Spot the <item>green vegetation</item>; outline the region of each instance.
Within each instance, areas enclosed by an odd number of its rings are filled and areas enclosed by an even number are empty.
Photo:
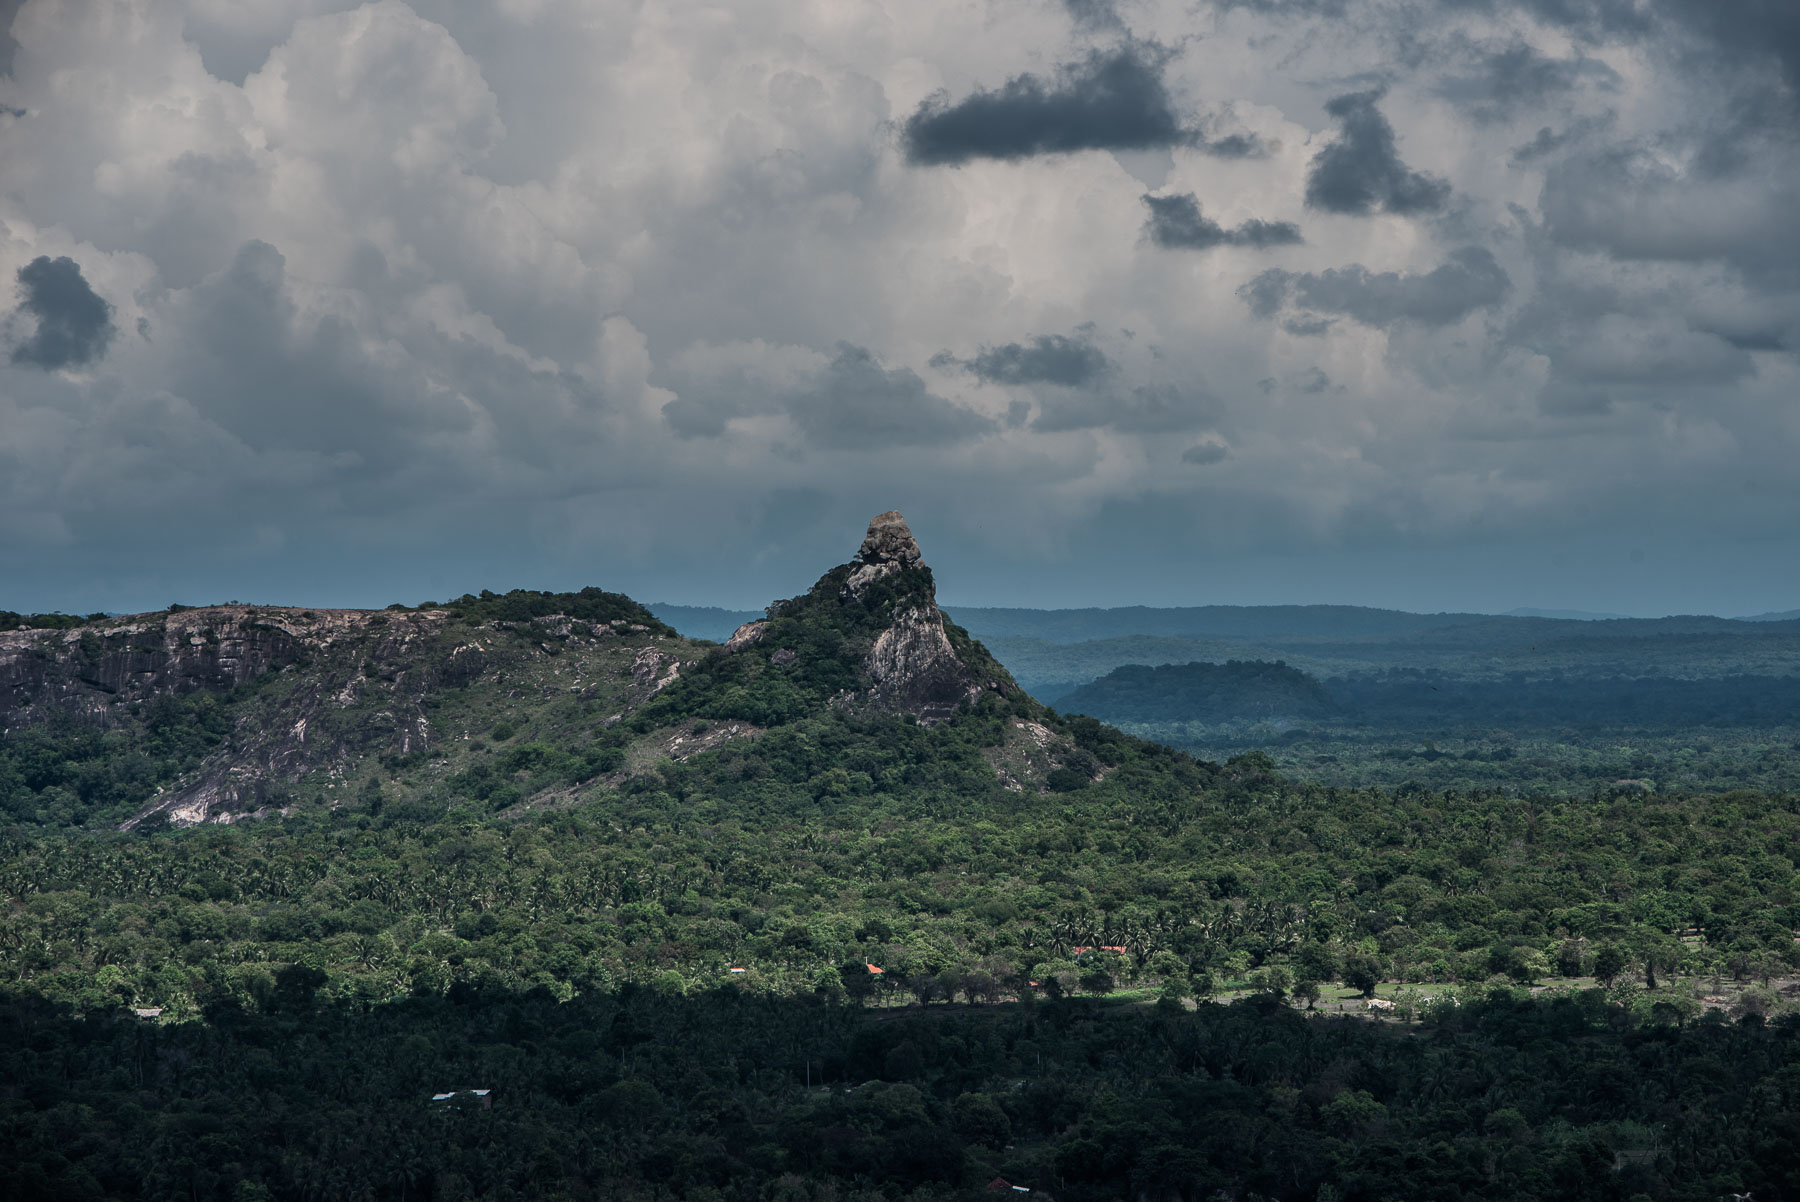
[[[1223,664],[1195,663],[1157,667],[1128,665],[1060,699],[1059,706],[1069,712],[1090,714],[1112,722],[1143,722],[1175,717],[1187,722],[1216,723],[1280,719],[1290,721],[1331,717],[1339,705],[1318,680],[1281,662],[1231,660]]]
[[[386,1198],[973,1199],[996,1174],[1063,1199],[1704,1198],[1746,1190],[1777,1199],[1800,1188],[1800,1021],[1793,1000],[1800,918],[1800,797],[1774,765],[1759,787],[1709,793],[1648,779],[1519,793],[1530,745],[1486,734],[1476,757],[1408,746],[1394,770],[1494,773],[1472,787],[1345,787],[1294,778],[1259,750],[1212,762],[1033,702],[960,627],[946,633],[978,688],[941,722],[871,706],[868,655],[881,634],[930,599],[925,568],[895,570],[847,599],[844,567],[771,611],[757,643],[737,652],[685,643],[615,593],[480,595],[428,612],[351,616],[241,688],[103,703],[107,724],[43,723],[0,735],[0,1153],[29,1197]],[[318,768],[270,785],[259,816],[225,825],[96,829],[272,732],[271,764],[310,748]],[[1239,663],[1123,674],[1215,717],[1249,694],[1271,713],[1321,701],[1320,683],[1285,665]],[[1416,714],[1433,677],[1372,679],[1362,697]],[[1321,717],[1281,755],[1375,736]],[[492,1109],[434,1092],[492,1087]],[[205,655],[207,618],[180,639]],[[1638,773],[1634,743],[1605,762]]]
[[[109,730],[65,720],[50,727],[26,727],[0,732],[0,813],[13,822],[76,827],[122,818],[140,807],[156,791],[195,769],[229,734],[233,699],[209,693],[193,693],[182,696],[160,696],[140,705],[134,721]]]
[[[702,987],[743,966],[757,988],[802,992],[846,962],[887,967],[885,987],[931,998],[958,991],[956,981],[1035,979],[1083,989],[1076,947],[1124,946],[1108,980],[1203,992],[1277,966],[1297,980],[1340,981],[1355,963],[1376,963],[1384,980],[1479,985],[1541,961],[1565,978],[1590,974],[1601,951],[1613,948],[1645,982],[1718,975],[1742,984],[1791,974],[1800,908],[1800,802],[1793,795],[1653,796],[1620,790],[1610,797],[1537,804],[1500,794],[1353,791],[1290,783],[1253,754],[1216,769],[1079,720],[1064,727],[1105,778],[1044,796],[1000,789],[984,755],[1013,719],[993,700],[956,723],[929,729],[898,719],[817,718],[630,776],[592,802],[492,826],[476,820],[519,775],[597,771],[608,755],[522,743],[494,756],[492,770],[449,777],[443,801],[412,800],[390,782],[372,781],[351,804],[238,826],[146,835],[11,834],[0,851],[0,887],[14,902],[3,937],[13,976],[54,999],[94,1007],[96,974],[107,967],[135,1001],[189,1012],[287,962],[314,965],[339,994],[378,1001],[464,981],[571,993],[609,982],[655,983],[665,972]]]
[[[1132,732],[1211,759],[1264,749],[1283,772],[1327,784],[1506,790],[1515,794],[1581,796],[1618,787],[1677,791],[1790,788],[1800,765],[1800,676],[1738,676],[1708,679],[1582,677],[1463,679],[1437,672],[1399,669],[1320,681],[1280,663],[1230,663],[1121,668],[1063,698],[1064,709],[1092,714]]]
[[[56,630],[77,628],[90,622],[104,619],[107,615],[103,613],[90,614],[85,617],[57,612],[46,614],[26,614],[0,609],[0,632],[28,629]]]
[[[1063,1198],[1546,1199],[1710,1198],[1732,1191],[1779,1199],[1800,1190],[1800,1028],[1791,1022],[1640,1022],[1595,991],[1528,1003],[1502,990],[1431,1016],[1413,1035],[1372,1023],[1312,1020],[1260,998],[1237,1005],[1126,1007],[1081,999],[894,1020],[831,1000],[632,988],[559,1002],[550,992],[462,989],[371,1008],[330,998],[305,971],[283,971],[250,1006],[222,1000],[191,1022],[142,1022],[112,1013],[83,1019],[28,994],[0,994],[0,1126],[12,1196],[146,1198],[572,1198],[721,1200],[981,1198],[994,1176]],[[488,1105],[467,1092],[436,1103],[433,1094],[489,1088]]]
[[[443,608],[469,624],[504,623],[523,623],[554,615],[588,623],[615,623],[636,625],[656,634],[675,635],[675,631],[658,619],[646,608],[625,595],[588,587],[575,592],[555,593],[527,590],[513,590],[501,595],[484,589],[478,594],[467,594],[443,604],[429,603],[418,608]]]

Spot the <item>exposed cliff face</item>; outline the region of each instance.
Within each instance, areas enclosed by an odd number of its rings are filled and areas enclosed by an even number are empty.
[[[922,553],[903,516],[896,509],[877,515],[872,521],[843,587],[845,594],[860,599],[865,596],[871,583],[909,568],[924,566]]]
[[[224,821],[280,803],[301,778],[346,782],[372,760],[425,759],[451,772],[462,766],[456,755],[479,726],[484,705],[560,696],[617,714],[659,692],[678,676],[688,645],[631,622],[580,622],[555,614],[524,622],[468,622],[445,610],[400,612],[222,606],[110,619],[69,630],[0,632],[0,731],[72,723],[101,731],[139,723],[157,698],[203,692],[217,696],[230,716],[230,734],[202,765],[156,797],[132,822],[160,812],[181,823]]]

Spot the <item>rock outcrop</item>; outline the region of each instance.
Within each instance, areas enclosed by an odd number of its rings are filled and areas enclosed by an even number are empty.
[[[832,697],[832,705],[855,711],[911,714],[927,723],[942,721],[985,693],[1017,691],[1009,676],[968,637],[948,623],[935,601],[935,584],[915,538],[900,511],[888,511],[873,518],[855,559],[825,575],[808,594],[770,606],[770,618],[743,625],[725,645],[726,653],[766,655],[771,668],[784,669],[796,661],[795,642],[818,643],[817,635],[828,629],[842,649],[840,656],[854,660],[861,685]]]
[[[441,730],[437,716],[446,697],[486,679],[516,697],[525,678],[553,679],[570,696],[600,695],[635,706],[668,686],[680,673],[679,647],[640,622],[578,620],[552,613],[527,622],[459,620],[450,610],[376,611],[228,605],[100,619],[71,629],[28,629],[0,632],[0,733],[35,728],[131,729],[153,719],[164,699],[208,693],[228,728],[203,761],[163,788],[127,826],[160,811],[179,824],[227,820],[283,804],[301,778],[349,780],[372,760],[403,761],[439,758],[446,739],[465,739],[467,730]]]
[[[895,509],[878,515],[872,520],[844,588],[846,595],[863,596],[870,583],[908,568],[924,565],[922,552],[902,514]]]

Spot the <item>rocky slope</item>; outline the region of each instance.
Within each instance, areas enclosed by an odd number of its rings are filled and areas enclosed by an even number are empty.
[[[805,594],[776,604],[720,647],[682,639],[630,599],[602,592],[485,594],[436,607],[366,611],[230,605],[90,621],[73,629],[0,631],[0,736],[56,740],[73,732],[110,732],[121,756],[155,743],[143,733],[174,701],[205,699],[215,735],[203,753],[168,779],[147,783],[126,827],[160,815],[179,823],[223,821],[276,808],[396,797],[497,809],[582,799],[779,726],[835,714],[859,722],[898,717],[932,728],[978,710],[1001,731],[985,752],[999,782],[1013,789],[1039,788],[1056,771],[1094,770],[988,653],[943,615],[919,545],[899,512],[876,517],[854,559],[828,572]],[[0,793],[17,788],[0,761]],[[84,787],[72,769],[66,787]]]

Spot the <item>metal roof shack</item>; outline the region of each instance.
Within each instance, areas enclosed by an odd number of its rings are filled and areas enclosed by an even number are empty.
[[[480,1108],[485,1110],[491,1108],[492,1100],[492,1088],[471,1089],[473,1088],[436,1093],[431,1098],[432,1103],[445,1103],[461,1097],[468,1096],[477,1100]]]

